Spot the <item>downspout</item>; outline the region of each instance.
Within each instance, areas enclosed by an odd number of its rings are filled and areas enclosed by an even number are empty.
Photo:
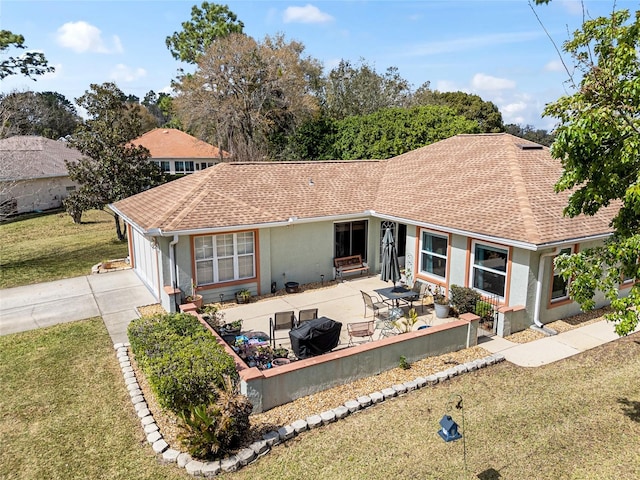
[[[560,254],[561,248],[557,246],[553,251],[540,255],[538,273],[536,294],[534,312],[534,318],[533,318],[535,326],[543,330],[544,333],[552,335],[558,334],[553,330],[546,327],[540,322],[540,311],[543,279],[545,274],[544,272],[545,258],[554,257]]]
[[[174,289],[178,288],[177,287],[177,279],[175,257],[175,245],[178,243],[179,237],[177,234],[175,234],[172,241],[169,243],[170,269],[171,284]],[[179,311],[178,303],[174,296],[174,300],[176,304],[176,311]]]

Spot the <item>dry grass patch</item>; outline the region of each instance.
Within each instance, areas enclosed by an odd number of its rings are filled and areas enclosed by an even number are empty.
[[[353,415],[342,421],[302,434],[293,441],[274,448],[272,452],[252,465],[224,478],[243,479],[291,479],[308,478],[355,479],[418,479],[500,478],[509,479],[600,479],[634,480],[640,476],[640,334],[634,334],[565,360],[534,369],[517,367],[507,362],[458,377],[444,384],[420,390]],[[444,443],[436,433],[447,402],[454,392],[464,398],[465,436],[469,477],[464,477],[463,442]],[[461,412],[453,410],[452,416],[461,424]],[[499,476],[480,476],[495,471]]]

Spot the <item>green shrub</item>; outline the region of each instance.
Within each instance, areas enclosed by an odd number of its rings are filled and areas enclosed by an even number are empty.
[[[493,316],[493,307],[490,303],[481,300],[476,304],[475,311],[476,315],[483,319],[487,319],[491,320]]]
[[[217,389],[224,385],[224,376],[237,377],[234,360],[214,338],[206,328],[200,324],[196,317],[188,314],[169,314],[155,317],[137,319],[131,322],[128,330],[131,347],[136,359],[146,375],[159,404],[163,407],[177,413],[188,410],[192,406],[215,402]]]
[[[469,287],[463,287],[456,285],[451,285],[450,289],[451,295],[451,303],[458,314],[469,313],[469,312],[474,313],[477,302],[482,298],[480,293]]]
[[[237,386],[228,375],[224,377],[223,388],[217,388],[215,403],[204,404],[191,407],[179,415],[181,421],[179,439],[193,457],[203,459],[209,457],[219,457],[225,455],[231,449],[237,446],[242,435],[250,426],[249,416],[253,407],[246,397],[238,393]]]

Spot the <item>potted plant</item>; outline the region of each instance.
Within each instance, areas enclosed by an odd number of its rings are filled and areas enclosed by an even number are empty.
[[[237,292],[236,293],[236,299],[239,304],[249,303],[250,300],[252,295],[250,290],[249,290],[245,288]]]
[[[433,294],[434,304],[434,308],[437,318],[447,318],[449,315],[450,306],[450,302],[447,296],[443,292],[442,288],[439,285],[435,287]]]
[[[274,358],[288,358],[289,350],[286,348],[282,347],[282,345],[279,345],[279,347],[273,350],[273,354]]]
[[[236,334],[241,332],[243,319],[239,319],[234,321],[227,323],[223,326],[224,332],[227,334]]]
[[[208,304],[196,310],[198,313],[202,315],[203,320],[219,333],[223,324],[224,312],[220,311],[219,305],[214,304]]]
[[[411,308],[405,316],[392,322],[395,328],[401,333],[407,333],[413,331],[413,328],[419,321],[417,310],[415,308]]]
[[[197,293],[196,286],[194,282],[192,282],[191,287],[192,287],[192,291],[191,295],[188,295],[185,299],[187,303],[192,303],[198,308],[202,308],[203,304],[203,296]]]

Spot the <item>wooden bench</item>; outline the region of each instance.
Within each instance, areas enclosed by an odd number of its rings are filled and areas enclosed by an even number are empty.
[[[336,279],[343,279],[344,274],[358,273],[368,272],[369,267],[362,259],[360,255],[351,255],[353,256],[339,257],[334,258],[334,265],[336,273]]]

